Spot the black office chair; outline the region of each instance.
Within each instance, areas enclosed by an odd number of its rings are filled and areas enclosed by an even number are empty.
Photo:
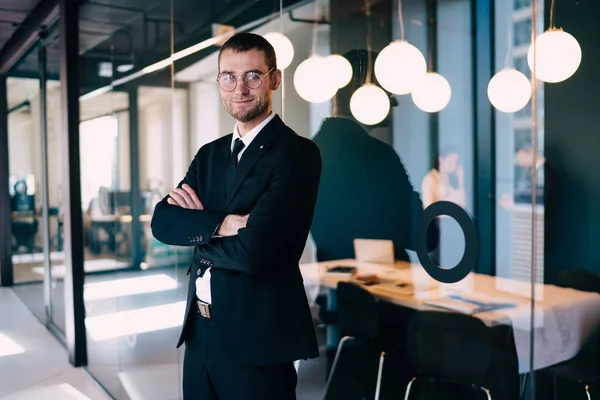
[[[359,340],[376,343],[379,333],[379,314],[378,305],[379,301],[367,290],[357,284],[349,282],[339,282],[337,288],[337,302],[338,308],[337,319],[342,333],[346,335],[341,340],[338,347],[322,399],[326,399],[345,343],[350,340],[360,341]],[[378,400],[380,392],[383,367],[386,352],[382,350],[380,353],[378,373],[374,399]]]
[[[567,288],[570,288],[582,291],[600,293],[600,276],[588,271],[576,269],[571,269],[567,270],[562,270],[559,274],[556,282],[556,286]]]
[[[596,341],[595,350],[584,349],[573,358],[562,363],[551,366],[543,370],[551,374],[553,378],[554,392],[554,399],[557,399],[557,377],[563,378],[583,385],[585,389],[588,399],[592,399],[589,390],[591,385],[597,383],[600,379],[600,348]],[[557,279],[556,284],[558,287],[570,288],[583,291],[600,293],[600,276],[588,271],[575,269],[562,270]]]
[[[39,249],[35,244],[35,240],[38,230],[38,222],[34,215],[26,218],[12,221],[11,226],[12,234],[15,240],[14,251],[19,252],[21,248],[26,248],[28,253],[32,253]]]
[[[407,337],[407,348],[409,357],[417,370],[416,376],[410,381],[406,389],[405,400],[410,398],[411,390],[414,383],[422,380],[430,384],[453,384],[483,392],[491,400],[491,393],[483,384],[483,378],[492,364],[493,346],[489,331],[481,320],[471,316],[450,312],[423,311],[413,313],[409,321]]]

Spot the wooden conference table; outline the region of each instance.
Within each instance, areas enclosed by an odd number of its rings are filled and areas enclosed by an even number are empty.
[[[301,264],[301,270],[309,298],[315,295],[322,287],[332,289],[331,296],[335,299],[335,289],[339,281],[350,281],[354,279],[348,274],[330,273],[329,269],[336,266],[354,266],[359,274],[375,274],[381,283],[365,287],[377,297],[397,305],[417,310],[457,311],[470,314],[484,321],[487,325],[512,324],[519,363],[519,369],[522,373],[530,371],[531,315],[531,284],[511,279],[472,273],[460,282],[453,284],[443,284],[430,277],[421,265],[402,261],[391,264],[378,264],[349,259],[315,263]],[[533,319],[534,333],[534,370],[540,369],[572,358],[592,338],[600,324],[600,294],[536,283]]]

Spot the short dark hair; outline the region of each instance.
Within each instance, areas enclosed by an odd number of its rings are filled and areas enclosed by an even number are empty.
[[[233,36],[226,41],[221,48],[219,54],[219,67],[220,65],[220,57],[224,50],[231,50],[236,53],[245,52],[252,50],[257,50],[262,51],[265,57],[265,61],[269,70],[272,69],[277,68],[277,62],[275,50],[271,44],[261,35],[250,33],[240,33]]]

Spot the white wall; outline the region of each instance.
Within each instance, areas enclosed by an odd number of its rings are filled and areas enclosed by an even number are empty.
[[[220,97],[218,83],[214,80],[198,81],[190,85],[189,97],[190,111],[190,132],[188,158],[188,164],[196,154],[200,147],[217,139],[220,137],[232,132],[234,121],[228,113],[222,108]],[[214,70],[214,75],[216,76],[217,67],[215,63]]]
[[[33,130],[30,110],[25,113],[22,109],[9,114],[8,119],[8,137],[9,151],[9,167],[10,175],[18,175],[23,176],[33,174],[33,156],[31,151],[33,138]]]
[[[118,184],[119,190],[126,191],[131,190],[130,169],[130,140],[129,123],[130,119],[128,110],[116,114],[118,125],[118,150],[117,148],[118,156]]]
[[[28,98],[31,105],[28,112],[24,109],[11,113],[8,118],[9,150],[9,167],[10,175],[34,175],[35,179],[36,201],[37,206],[41,206],[42,160],[40,114],[41,116],[39,91]],[[49,203],[51,207],[58,206],[61,177],[60,164],[61,160],[60,131],[61,126],[59,92],[50,81],[48,85],[47,108],[47,133],[48,151]]]
[[[51,207],[60,205],[64,202],[62,196],[62,184],[63,180],[62,171],[62,161],[63,163],[61,140],[61,134],[62,122],[60,108],[60,91],[59,82],[48,82],[47,109],[48,152],[48,175],[49,203]]]
[[[149,181],[159,182],[161,191],[164,195],[174,188],[184,176],[190,161],[189,154],[185,149],[188,145],[188,100],[185,90],[177,89],[140,87],[138,96],[139,118],[139,149],[140,171],[140,185],[142,189],[147,188]]]

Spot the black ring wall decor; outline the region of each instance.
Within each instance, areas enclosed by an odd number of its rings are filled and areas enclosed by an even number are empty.
[[[432,204],[424,210],[417,227],[416,238],[416,251],[420,262],[430,276],[440,282],[447,283],[455,283],[465,278],[472,270],[476,265],[478,249],[478,233],[474,222],[471,216],[461,207],[454,203],[446,201],[440,201]],[[460,226],[465,238],[465,250],[462,258],[458,264],[453,268],[449,269],[445,269],[438,265],[428,251],[427,232],[432,222],[438,217],[443,215],[448,216],[454,219]]]

